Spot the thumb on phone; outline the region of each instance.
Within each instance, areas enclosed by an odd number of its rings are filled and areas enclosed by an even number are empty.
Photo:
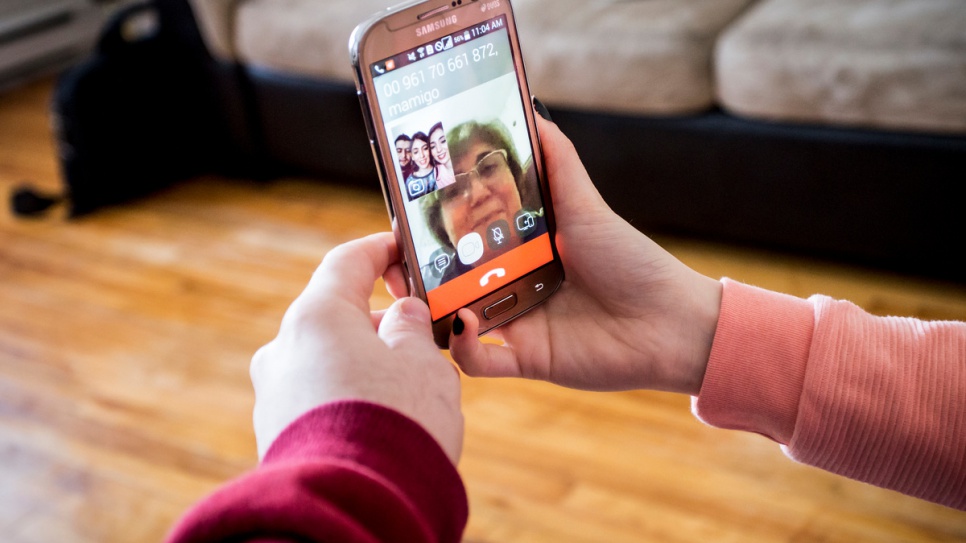
[[[402,350],[412,352],[427,349],[438,350],[433,341],[430,310],[427,305],[419,299],[411,297],[403,297],[394,302],[382,317],[378,330],[379,337],[394,351]]]

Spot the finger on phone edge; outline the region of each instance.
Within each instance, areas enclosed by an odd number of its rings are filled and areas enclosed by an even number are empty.
[[[459,334],[451,334],[449,346],[451,356],[464,373],[470,376],[479,377],[519,377],[520,373],[515,352],[511,349],[502,345],[482,342],[478,337],[479,327],[478,317],[471,311],[465,308],[458,311],[457,316],[464,322],[464,330]]]

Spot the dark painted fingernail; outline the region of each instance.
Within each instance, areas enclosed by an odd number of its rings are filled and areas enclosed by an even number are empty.
[[[539,99],[534,96],[533,99],[533,104],[536,112],[547,121],[553,122],[549,111],[543,103]]]
[[[459,316],[456,316],[453,322],[452,327],[453,334],[457,336],[461,335],[465,329],[465,324]]]

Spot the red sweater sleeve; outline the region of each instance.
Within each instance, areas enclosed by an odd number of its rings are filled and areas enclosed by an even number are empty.
[[[468,516],[467,497],[455,467],[432,437],[414,421],[388,408],[360,401],[341,401],[321,406],[300,417],[277,438],[256,470],[229,483],[190,509],[174,528],[166,541],[173,543],[228,541],[273,542],[291,541],[362,542],[404,541],[421,542],[459,542]]]
[[[818,296],[805,300],[767,291],[725,279],[720,317],[701,393],[693,402],[694,414],[712,426],[757,432],[779,442],[792,459],[842,475],[966,511],[966,324],[958,322],[923,322],[916,319],[872,316],[851,303]]]

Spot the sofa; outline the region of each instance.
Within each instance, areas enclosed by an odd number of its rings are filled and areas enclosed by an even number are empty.
[[[514,4],[532,90],[575,144],[601,193],[616,211],[645,233],[683,235],[817,257],[957,282],[966,276],[953,262],[966,215],[955,188],[966,179],[966,6],[959,0],[515,0]],[[78,215],[199,173],[241,174],[266,179],[295,173],[379,191],[346,51],[349,34],[357,23],[388,5],[384,0],[156,0],[120,14],[112,29],[120,37],[126,19],[149,12],[156,18],[154,31],[126,40],[123,65],[104,52],[62,77],[56,102],[66,182]],[[120,123],[124,132],[139,129],[125,124],[136,107],[131,94],[161,107],[122,156],[110,152],[106,124]],[[127,161],[161,163],[156,178],[96,191],[85,188],[117,177]],[[159,65],[154,75],[110,79],[105,72]],[[94,105],[79,98],[110,83],[115,86]]]

